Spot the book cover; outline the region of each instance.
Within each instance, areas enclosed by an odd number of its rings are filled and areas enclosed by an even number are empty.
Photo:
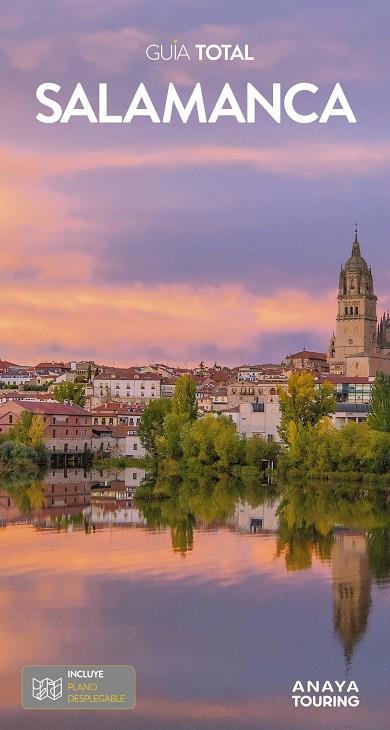
[[[385,730],[389,725],[388,679],[390,583],[390,332],[388,62],[390,11],[386,2],[228,0],[18,0],[2,3],[0,17],[1,120],[0,505],[0,727],[5,730],[316,730]]]

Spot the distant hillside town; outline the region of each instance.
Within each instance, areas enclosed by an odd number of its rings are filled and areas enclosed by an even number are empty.
[[[24,366],[0,359],[0,431],[5,432],[11,428],[23,410],[41,414],[46,422],[46,445],[56,458],[75,457],[89,451],[105,454],[143,457],[145,452],[138,436],[138,422],[146,405],[155,398],[173,398],[177,378],[187,374],[195,383],[199,417],[208,412],[227,415],[235,424],[239,433],[248,437],[257,434],[268,440],[279,440],[278,430],[279,420],[278,389],[286,387],[291,373],[298,371],[312,372],[318,384],[327,380],[333,385],[337,400],[337,408],[333,418],[336,427],[351,421],[362,422],[368,417],[371,387],[377,372],[390,373],[390,313],[383,313],[378,324],[372,271],[362,256],[356,227],[351,255],[340,270],[335,333],[331,336],[327,353],[304,350],[286,356],[281,364],[268,363],[228,367],[215,363],[211,365],[201,362],[197,367],[185,368],[156,363],[125,368],[98,364],[93,361],[53,362],[40,362],[32,366]],[[56,386],[66,383],[82,384],[83,406],[67,401],[60,403],[55,397]]]

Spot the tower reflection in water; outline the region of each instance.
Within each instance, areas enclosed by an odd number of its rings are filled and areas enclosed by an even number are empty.
[[[372,602],[371,595],[371,578],[367,539],[364,533],[335,530],[334,539],[331,556],[332,568],[333,598],[333,619],[335,632],[342,643],[346,664],[350,666],[354,650],[366,631]]]

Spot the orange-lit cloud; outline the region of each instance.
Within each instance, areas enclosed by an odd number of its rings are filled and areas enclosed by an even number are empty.
[[[188,285],[171,285],[149,286],[138,284],[122,287],[96,286],[80,283],[61,285],[62,270],[60,264],[57,271],[53,268],[53,277],[59,280],[52,286],[2,285],[3,302],[0,314],[0,327],[3,342],[7,342],[8,354],[15,358],[40,359],[43,353],[54,354],[51,343],[61,343],[64,352],[74,353],[94,351],[98,347],[102,360],[127,363],[151,345],[162,350],[168,348],[172,358],[186,361],[186,350],[195,342],[202,343],[213,342],[221,350],[249,347],[254,335],[261,341],[262,335],[276,335],[287,330],[301,332],[303,326],[325,338],[331,327],[335,308],[333,291],[322,300],[294,291],[278,291],[273,295],[260,297],[249,293],[240,287],[226,285],[196,288]],[[22,341],[15,328],[16,323],[23,323],[24,336]]]
[[[96,281],[96,264],[100,256],[109,256],[109,250],[96,251],[85,234],[101,234],[98,217],[90,212],[82,219],[75,211],[79,210],[76,194],[50,188],[52,179],[65,181],[72,176],[112,169],[124,169],[217,166],[249,166],[262,171],[307,176],[329,174],[341,169],[369,174],[379,170],[390,162],[390,143],[327,145],[298,145],[294,147],[264,149],[206,145],[171,149],[167,147],[155,150],[100,150],[66,154],[21,152],[5,147],[0,150],[2,177],[0,184],[0,220],[6,241],[2,254],[2,302],[0,326],[3,355],[18,362],[32,361],[61,354],[65,358],[90,354],[102,361],[126,364],[147,357],[151,350],[173,360],[190,361],[189,349],[196,343],[206,351],[209,342],[221,353],[243,352],[250,352],[261,343],[261,338],[287,332],[312,332],[324,344],[333,327],[335,312],[335,293],[330,291],[320,297],[305,294],[295,286],[274,288],[273,292],[260,297],[229,283],[201,287],[189,284],[132,283],[127,286]],[[114,234],[116,222],[105,221],[110,236]],[[31,275],[18,282],[17,274],[21,271]]]

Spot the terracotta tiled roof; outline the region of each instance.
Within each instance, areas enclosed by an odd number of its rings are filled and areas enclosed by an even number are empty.
[[[6,360],[1,360],[0,358],[0,369],[1,371],[6,370],[10,367],[19,367],[14,363],[12,363]]]
[[[20,400],[19,403],[22,407],[31,412],[38,413],[44,413],[50,415],[76,415],[91,416],[91,413],[78,405],[72,405],[53,402],[44,402],[36,401]]]
[[[112,426],[112,430],[113,434],[116,438],[122,438],[127,436],[130,429],[132,431],[136,430],[136,427],[123,424],[124,425]]]
[[[113,429],[113,427],[112,426],[100,425],[93,425],[92,428],[92,432],[97,434],[101,433],[105,433],[109,432],[112,433]]]
[[[14,400],[18,401],[22,400],[53,401],[55,400],[52,394],[48,392],[36,391],[25,391],[10,389],[4,389],[0,390],[1,397],[5,397],[9,400]]]
[[[35,369],[69,369],[67,365],[63,362],[56,362],[52,361],[54,362],[41,362],[36,365],[35,364]]]
[[[96,416],[100,415],[104,417],[111,415],[137,415],[143,413],[144,407],[137,404],[131,405],[121,402],[105,403],[92,409],[92,414]]]
[[[329,374],[323,375],[318,376],[318,382],[328,382],[336,384],[338,383],[343,384],[367,384],[371,382],[369,377],[349,376],[344,376],[338,375]]]
[[[327,360],[327,356],[326,353],[316,352],[304,350],[290,355],[289,354],[288,359],[294,358],[292,359],[299,358],[307,358],[323,360]]]

